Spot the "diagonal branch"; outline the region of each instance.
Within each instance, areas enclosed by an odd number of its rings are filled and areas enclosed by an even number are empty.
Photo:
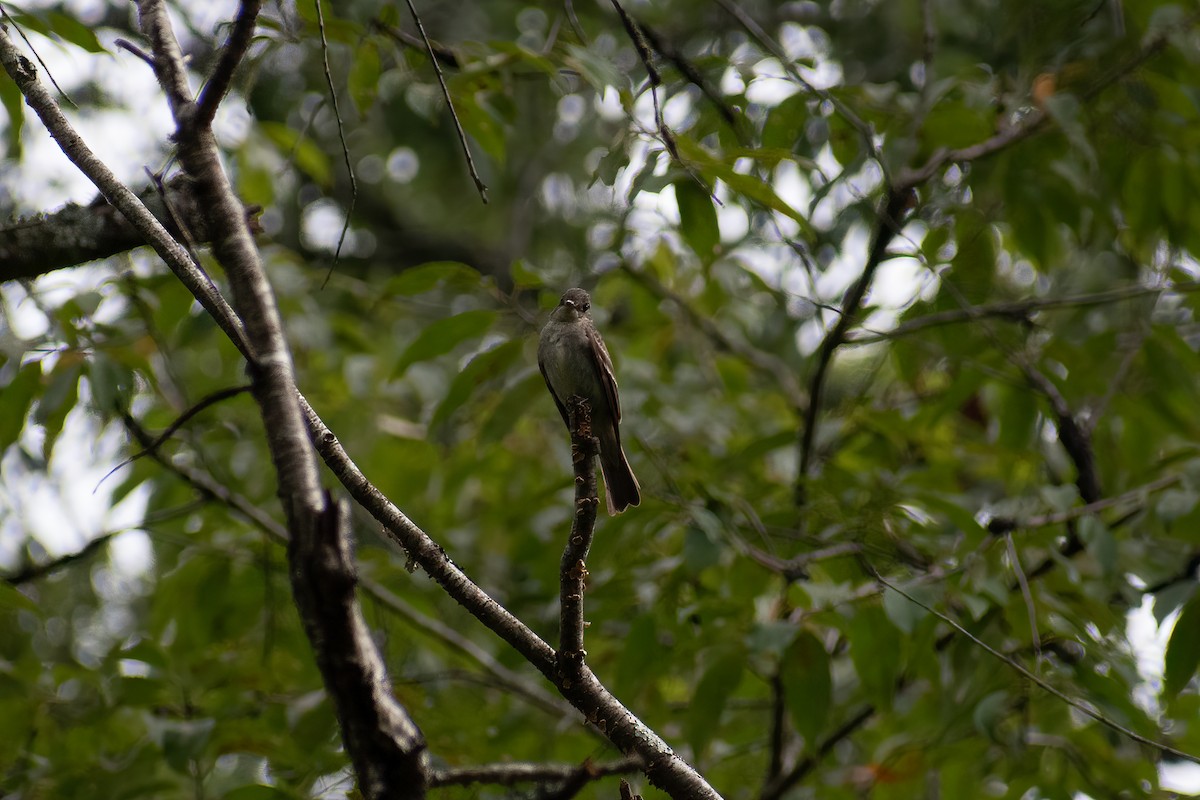
[[[365,593],[385,608],[393,612],[417,629],[479,664],[499,686],[512,692],[551,714],[573,720],[577,712],[568,704],[504,665],[491,654],[450,626],[421,612],[380,583],[368,577],[361,577],[359,583]],[[152,448],[153,438],[132,416],[125,414],[123,420],[127,431],[157,463],[192,487],[203,497],[220,502],[280,544],[286,545],[290,538],[287,529],[248,498],[232,490],[204,471],[169,459],[158,449]]]

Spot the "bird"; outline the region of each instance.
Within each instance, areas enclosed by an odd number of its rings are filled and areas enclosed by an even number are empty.
[[[540,334],[538,350],[539,368],[565,424],[571,429],[566,403],[574,395],[588,401],[591,412],[592,431],[599,441],[601,469],[605,486],[608,512],[612,517],[641,502],[640,487],[621,446],[619,425],[621,416],[618,388],[610,355],[589,314],[592,299],[583,288],[571,288],[564,293]]]

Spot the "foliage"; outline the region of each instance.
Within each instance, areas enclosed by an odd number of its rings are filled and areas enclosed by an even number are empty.
[[[477,197],[427,53],[394,34],[414,30],[404,7],[363,0],[324,8],[329,59],[358,190],[346,246],[336,264],[332,256],[350,196],[312,2],[270,7],[237,85],[250,116],[243,132],[222,141],[241,197],[266,207],[260,244],[288,329],[302,389],[365,473],[492,595],[551,642],[556,639],[558,558],[571,519],[568,441],[536,369],[534,335],[563,287],[587,285],[620,378],[628,453],[646,492],[642,507],[601,522],[589,564],[587,662],[610,688],[726,796],[841,797],[1155,795],[1160,753],[1081,716],[873,578],[876,570],[1122,727],[1198,755],[1195,637],[1200,366],[1194,318],[1200,220],[1200,34],[1191,10],[1151,1],[742,3],[771,39],[746,31],[721,3],[625,3],[654,53],[662,128],[638,53],[610,5],[443,2],[421,10],[490,202]],[[139,458],[106,482],[114,502],[144,493],[151,556],[142,572],[120,569],[122,537],[45,575],[33,568],[51,559],[22,493],[69,453],[59,436],[83,410],[99,431],[123,429],[123,413],[159,432],[205,395],[246,381],[238,354],[157,261],[140,252],[86,268],[97,277],[65,292],[49,280],[5,285],[0,376],[3,553],[14,578],[0,589],[0,787],[19,796],[296,797],[349,789],[347,759],[290,596],[283,550],[242,514],[187,484],[168,465],[196,467],[279,518],[258,412],[245,394],[201,412],[155,458]],[[363,598],[396,687],[442,768],[512,759],[574,763],[618,755],[586,729],[507,690],[479,663],[369,594]],[[881,231],[882,197],[944,152],[1006,137],[991,153],[959,155],[915,183],[900,229],[825,379],[808,475],[798,475],[804,398],[820,366],[819,346]],[[360,571],[532,681],[541,679],[392,548],[364,517],[357,520]],[[72,5],[15,15],[36,45],[110,54],[127,21],[109,17],[94,35]],[[1125,616],[1149,599],[1160,622],[1183,608],[1167,653],[1165,684],[1139,670]],[[35,136],[3,78],[9,156],[20,160]],[[224,28],[193,37],[193,67],[206,75]],[[1061,434],[1072,417],[1086,434],[1080,447]],[[36,333],[15,324],[19,314],[44,320]],[[585,791],[610,798],[617,788],[603,780]],[[1079,475],[1094,468],[1099,497]]]

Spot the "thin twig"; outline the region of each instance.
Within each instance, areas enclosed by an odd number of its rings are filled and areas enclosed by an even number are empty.
[[[203,268],[198,253],[194,237],[182,215],[177,213],[174,204],[170,199],[160,173],[155,173],[148,167],[143,167],[161,200],[168,219],[178,232],[181,243],[189,253],[195,266],[203,272]]]
[[[457,55],[449,48],[433,42],[427,47],[420,37],[415,36],[395,26],[376,18],[371,24],[397,42],[406,46],[423,50],[445,66],[456,70],[460,65]]]
[[[439,61],[419,15],[412,0],[405,0],[426,48],[453,121],[469,172],[483,203],[488,204],[488,188],[479,176],[475,166],[465,132],[459,119],[442,72]]]
[[[147,455],[156,454],[159,447],[191,419],[204,410],[220,402],[250,391],[252,387],[247,384],[218,390],[206,396],[186,410],[169,425],[164,432],[145,445],[143,449],[121,461],[102,477],[93,491],[93,495],[102,483],[110,476],[125,466]]]
[[[1013,658],[992,647],[948,616],[894,585],[876,572],[875,580],[941,620],[998,660],[1006,664],[1027,679],[1081,713],[1132,740],[1179,759],[1200,763],[1200,756],[1187,753],[1139,734],[1102,714],[1083,702],[1069,696],[1032,672]]]
[[[914,170],[905,170],[898,181],[900,187],[913,188],[928,181],[946,164],[970,162],[995,153],[1040,131],[1050,118],[1041,109],[1033,109],[1012,126],[979,143],[958,149],[939,148],[921,167]],[[1090,100],[1132,72],[1164,49],[1171,35],[1177,34],[1181,28],[1190,28],[1200,21],[1200,14],[1192,14],[1180,25],[1171,26],[1153,39],[1143,45],[1135,55],[1098,80],[1079,95],[1082,101]],[[717,0],[723,3],[729,0]]]
[[[1011,518],[997,517],[987,522],[986,527],[989,532],[998,535],[1017,530],[1028,530],[1062,524],[1075,520],[1115,507],[1138,501],[1144,502],[1147,495],[1169,488],[1182,481],[1182,475],[1169,475],[1123,493],[1060,512],[1032,517],[1020,520]]]
[[[321,47],[323,71],[329,91],[343,157],[351,189],[351,196],[332,262],[320,288],[325,288],[338,263],[343,245],[349,229],[358,194],[357,181],[352,165],[345,133],[343,120],[341,115],[328,57],[329,48],[326,33],[324,16],[320,0],[313,0],[316,10]]]
[[[20,26],[4,7],[4,3],[0,3],[0,15],[11,24],[16,30],[18,34],[33,54],[38,63],[46,74],[51,83],[59,93],[72,107],[78,109],[77,105],[63,89],[57,83],[49,69]]]
[[[636,27],[653,49],[673,64],[686,80],[696,86],[700,91],[712,104],[729,127],[743,144],[749,144],[749,139],[742,123],[743,118],[738,116],[721,95],[719,89],[706,80],[699,70],[672,45],[666,42],[659,33],[642,21],[635,21]]]
[[[1091,293],[1053,298],[1034,299],[952,309],[923,316],[901,323],[889,331],[855,332],[848,337],[846,345],[872,344],[908,336],[927,329],[990,318],[995,318],[1023,324],[1031,324],[1032,314],[1042,311],[1082,308],[1117,303],[1146,296],[1175,293],[1188,294],[1200,291],[1200,281],[1186,281],[1163,286],[1134,285]]]
[[[147,64],[153,70],[155,66],[154,57],[133,43],[123,38],[116,38],[113,43],[120,49],[124,49],[137,57]]]
[[[239,11],[233,23],[232,30],[221,52],[218,62],[208,80],[202,88],[197,102],[196,123],[205,126],[210,125],[223,98],[229,89],[238,66],[246,54],[252,41],[258,15],[262,5],[262,0],[241,0]]]

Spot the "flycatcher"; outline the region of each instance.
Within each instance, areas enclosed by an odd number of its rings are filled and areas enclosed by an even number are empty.
[[[641,502],[639,486],[621,447],[619,428],[621,414],[618,390],[611,358],[603,341],[589,316],[590,298],[587,292],[579,287],[566,290],[540,335],[538,354],[539,368],[562,417],[569,429],[570,423],[565,403],[572,395],[587,399],[591,410],[592,431],[600,443],[600,457],[609,515],[615,515]]]

